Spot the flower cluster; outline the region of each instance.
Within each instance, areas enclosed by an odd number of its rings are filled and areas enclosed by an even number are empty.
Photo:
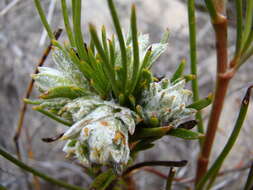
[[[32,75],[36,85],[42,94],[38,97],[41,99],[35,101],[27,100],[27,103],[35,104],[34,109],[50,117],[55,120],[71,127],[65,131],[61,139],[67,141],[63,149],[69,156],[74,156],[86,166],[90,166],[94,163],[103,165],[110,164],[121,168],[128,163],[130,156],[130,147],[131,139],[129,135],[134,135],[136,127],[160,127],[168,124],[175,127],[185,118],[194,114],[195,110],[186,106],[191,96],[191,92],[184,89],[185,84],[185,80],[179,79],[172,83],[169,79],[164,79],[159,82],[154,82],[155,80],[150,69],[152,65],[167,48],[168,31],[166,31],[160,43],[149,44],[149,36],[140,34],[137,30],[135,7],[132,7],[130,31],[128,35],[124,36],[119,26],[119,22],[112,4],[110,8],[117,34],[117,41],[113,34],[109,40],[106,33],[105,27],[102,27],[101,36],[99,38],[96,28],[90,23],[89,30],[91,39],[89,45],[83,42],[77,17],[73,25],[75,34],[67,27],[70,44],[63,45],[54,39],[52,39],[53,48],[53,58],[56,68],[42,67],[38,67],[39,73]],[[143,139],[137,140],[137,143],[143,141]],[[81,11],[79,5],[78,10]]]
[[[190,101],[192,94],[190,90],[184,89],[185,85],[185,80],[181,80],[174,82],[176,83],[171,83],[169,79],[165,78],[159,82],[155,82],[151,83],[149,88],[143,91],[140,105],[142,106],[142,111],[140,112],[146,124],[154,124],[160,126],[168,125],[177,126],[179,122],[188,117],[193,115],[197,110],[190,108],[186,108],[186,106]]]

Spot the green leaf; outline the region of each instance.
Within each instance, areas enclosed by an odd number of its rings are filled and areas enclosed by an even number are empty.
[[[24,101],[26,104],[39,105],[45,101],[40,99],[33,100],[25,98],[24,97]]]
[[[208,106],[212,103],[213,97],[213,96],[214,95],[210,94],[205,98],[197,101],[192,104],[188,105],[187,108],[192,108],[197,110],[201,110]]]
[[[133,150],[132,148],[132,152],[137,152],[142,151],[153,148],[155,145],[156,144],[148,143],[138,143],[134,148]]]
[[[70,43],[72,47],[75,47],[75,43],[72,30],[69,22],[68,11],[67,7],[66,0],[61,0],[62,9],[62,13],[64,21],[65,27]]]
[[[128,69],[127,60],[127,55],[126,50],[124,37],[122,32],[120,24],[118,15],[114,4],[113,0],[107,0],[109,9],[111,14],[112,20],[113,18],[113,23],[117,34],[120,48],[121,54],[121,58],[123,70],[124,71],[123,74],[124,74],[123,79],[123,89],[126,90],[127,84]]]
[[[55,37],[49,24],[46,17],[45,13],[42,8],[40,1],[41,0],[34,0],[35,5],[40,17],[41,21],[45,28],[47,32],[47,33],[51,40],[54,39],[55,39]]]
[[[152,52],[152,47],[150,47],[147,51],[142,62],[141,69],[140,70],[141,72],[143,68],[147,68],[150,64],[150,59]]]
[[[103,65],[104,65],[105,72],[110,81],[112,88],[116,96],[117,94],[118,96],[118,89],[116,83],[115,77],[112,65],[110,65],[108,57],[105,52],[101,43],[98,37],[96,29],[91,23],[89,26],[89,28],[92,40],[94,43],[97,50],[103,61]]]
[[[142,140],[135,142],[133,142],[133,146],[134,145],[131,151],[132,153],[135,152],[146,150],[152,148],[154,146],[153,142],[161,138],[159,137],[152,137],[150,138],[146,138]]]
[[[76,3],[72,4],[73,10],[73,28],[75,36],[75,42],[77,47],[78,55],[80,56],[81,60],[86,61],[88,60],[86,51],[84,45],[83,36],[82,38],[81,21],[81,17],[82,0],[75,0],[74,2]]]
[[[240,132],[246,116],[248,109],[251,91],[252,86],[250,87],[249,87],[245,96],[242,101],[240,111],[238,117],[231,135],[230,136],[223,150],[213,164],[197,185],[197,186],[196,190],[202,190],[207,182],[210,180],[209,183],[208,187],[211,187],[212,183],[213,184],[224,161],[231,150],[237,139]]]
[[[236,28],[237,28],[236,35],[237,35],[236,40],[236,49],[235,56],[239,56],[240,53],[242,48],[242,41],[243,25],[243,15],[242,10],[243,10],[242,6],[243,2],[240,0],[235,0],[236,8],[236,23],[237,21]]]
[[[182,76],[183,73],[185,68],[186,62],[186,61],[187,60],[183,59],[177,69],[173,75],[171,79],[171,82],[173,82]]]
[[[242,42],[242,48],[244,48],[245,44],[246,44],[252,30],[253,18],[253,2],[252,0],[248,0],[247,3],[245,24],[245,28],[244,29],[241,44]]]
[[[107,38],[106,29],[104,25],[103,24],[101,32],[102,40],[103,48],[105,53],[107,57],[108,58],[109,58],[109,54],[107,42]]]
[[[132,79],[132,83],[130,88],[131,88],[129,92],[132,93],[135,88],[136,85],[138,81],[140,60],[139,55],[139,51],[138,36],[136,16],[135,6],[133,4],[131,14],[131,32],[132,36],[133,54],[133,64]]]
[[[111,183],[115,178],[116,180],[116,175],[114,173],[112,169],[110,169],[105,172],[104,172],[94,179],[94,180],[91,185],[91,189],[93,188],[97,190],[105,190]]]
[[[195,132],[181,128],[175,128],[171,130],[167,133],[167,134],[171,136],[176,136],[174,137],[182,138],[188,140],[194,140],[199,139],[204,137],[204,135],[200,133],[196,132]]]
[[[61,117],[60,117],[53,113],[48,111],[41,108],[41,106],[40,106],[33,107],[33,110],[35,110],[45,115],[54,120],[67,126],[71,126],[73,123],[71,121],[67,121],[67,120]]]
[[[39,98],[45,99],[49,99],[53,98],[64,97],[72,99],[89,94],[91,93],[87,93],[84,89],[74,86],[60,86],[58,87],[52,88],[47,91],[39,96],[41,97]]]
[[[161,137],[165,135],[171,130],[174,128],[171,126],[163,126],[165,127],[161,127],[149,128],[139,127],[139,130],[135,132],[135,133],[131,138],[132,141],[138,140],[142,138],[153,137]]]

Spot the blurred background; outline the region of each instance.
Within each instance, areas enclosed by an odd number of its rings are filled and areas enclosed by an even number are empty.
[[[13,138],[17,124],[21,103],[27,86],[30,80],[30,76],[49,42],[34,6],[33,1],[29,0],[0,0],[0,146],[14,155],[16,154]],[[189,74],[189,54],[187,12],[185,1],[175,0],[116,0],[117,6],[124,30],[128,32],[130,10],[131,4],[136,3],[137,8],[139,31],[150,34],[150,38],[153,43],[158,41],[167,27],[170,31],[170,36],[168,49],[154,66],[153,70],[157,76],[170,76],[175,70],[181,59],[185,58],[188,63],[186,71]],[[41,141],[42,137],[51,137],[66,129],[65,127],[28,108],[20,141],[21,153],[25,162],[42,171],[70,183],[86,187],[92,180],[75,161],[65,159],[61,149],[63,145],[59,142],[48,144]],[[228,171],[220,177],[213,189],[223,189],[240,190],[248,172],[247,168],[253,156],[252,146],[253,140],[253,119],[252,115],[253,107],[250,105],[247,119],[241,132],[238,140],[233,150],[226,161],[223,170]],[[165,137],[153,148],[140,154],[137,161],[160,160],[189,160],[188,166],[177,171],[177,178],[186,179],[175,183],[175,189],[186,189],[192,185],[189,179],[194,177],[196,160],[199,150],[198,141],[186,141],[170,137]],[[216,62],[214,36],[209,17],[204,10],[200,0],[196,1],[198,9],[197,15],[198,65],[200,92],[201,97],[205,97],[213,91],[216,68]],[[213,160],[217,156],[224,146],[235,122],[239,109],[241,100],[248,86],[253,83],[253,70],[252,59],[240,69],[240,70],[231,82],[212,155]],[[87,24],[92,21],[99,29],[103,23],[111,34],[113,32],[112,23],[107,6],[106,1],[96,0],[86,0],[83,4],[83,24],[84,38],[88,41]],[[0,184],[11,190],[19,190],[34,189],[27,186],[26,181],[32,181],[32,176],[26,175],[17,167],[0,157]],[[156,189],[163,189],[165,185],[165,180],[146,171],[141,171],[134,175],[139,189],[151,190]],[[54,29],[63,28],[63,21],[61,16],[59,0],[43,0],[43,6]],[[235,25],[233,4],[229,3],[229,48],[230,54],[234,52],[235,32]],[[60,189],[40,179],[42,189]],[[32,147],[34,160],[29,159],[27,153],[28,146]],[[167,175],[169,168],[157,167],[156,169]],[[206,108],[203,113],[206,122],[210,108]],[[45,65],[51,65],[52,61],[49,55]],[[59,38],[63,42],[66,38],[66,32]],[[37,97],[36,88],[32,96]],[[31,137],[28,144],[27,135]]]

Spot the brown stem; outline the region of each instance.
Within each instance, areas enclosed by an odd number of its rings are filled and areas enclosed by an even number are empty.
[[[125,177],[124,178],[124,179],[127,184],[127,190],[136,190],[136,186],[135,181],[132,176],[127,176]]]
[[[137,171],[141,168],[148,166],[157,166],[174,167],[184,167],[187,163],[186,159],[181,161],[150,161],[138,163],[129,167],[123,172],[122,176],[126,176],[130,175],[136,171]]]
[[[245,170],[250,168],[251,166],[252,161],[250,161],[247,163],[242,165],[238,165],[230,169],[227,169],[222,171],[218,173],[218,177],[220,177],[231,173],[238,172]],[[134,173],[136,174],[137,172],[144,171],[145,171],[153,174],[161,178],[166,179],[167,179],[168,176],[165,174],[151,167],[150,167],[146,166],[148,167],[139,168],[139,170]],[[188,178],[174,178],[175,183],[176,182],[185,183],[193,183],[195,182],[195,178],[194,177],[190,177]]]
[[[215,32],[216,41],[217,61],[217,78],[214,101],[212,107],[212,109],[208,124],[207,132],[205,136],[206,136],[202,150],[198,160],[198,164],[196,176],[196,184],[200,180],[207,170],[210,155],[218,125],[224,102],[229,82],[233,75],[230,77],[224,77],[224,74],[227,72],[228,68],[227,42],[227,19],[222,16],[219,22],[214,22],[213,25]]]
[[[19,137],[20,137],[23,126],[24,118],[27,108],[27,104],[26,103],[22,101],[22,104],[19,115],[18,125],[16,129],[15,134],[13,138],[16,148],[17,156],[19,160],[22,160],[21,153],[20,155],[19,141]],[[36,66],[36,68],[34,72],[34,74],[37,74],[38,72],[38,67],[42,66],[44,63],[48,55],[51,50],[52,46],[51,42],[50,44],[44,52],[42,57],[39,62]],[[34,157],[31,144],[31,138],[29,134],[27,127],[25,131],[26,132],[27,144],[28,154],[29,158],[33,159]],[[29,84],[25,93],[24,99],[25,98],[29,98],[31,94],[34,82],[34,80],[32,79]],[[37,176],[34,176],[33,181],[34,185],[36,190],[41,190],[39,180]],[[62,30],[60,29],[55,32],[55,38],[57,39],[60,37]]]

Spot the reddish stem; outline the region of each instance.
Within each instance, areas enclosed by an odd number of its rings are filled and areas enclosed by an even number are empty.
[[[222,111],[225,98],[228,87],[229,82],[233,75],[230,77],[224,77],[228,70],[228,66],[227,43],[227,20],[225,17],[221,17],[218,22],[214,23],[213,26],[215,30],[216,43],[217,59],[217,81],[216,85],[214,101],[212,107],[211,115],[210,116],[206,135],[202,151],[199,157],[196,178],[197,183],[204,174],[207,170],[209,159],[213,144],[215,136],[217,130],[220,117]]]

